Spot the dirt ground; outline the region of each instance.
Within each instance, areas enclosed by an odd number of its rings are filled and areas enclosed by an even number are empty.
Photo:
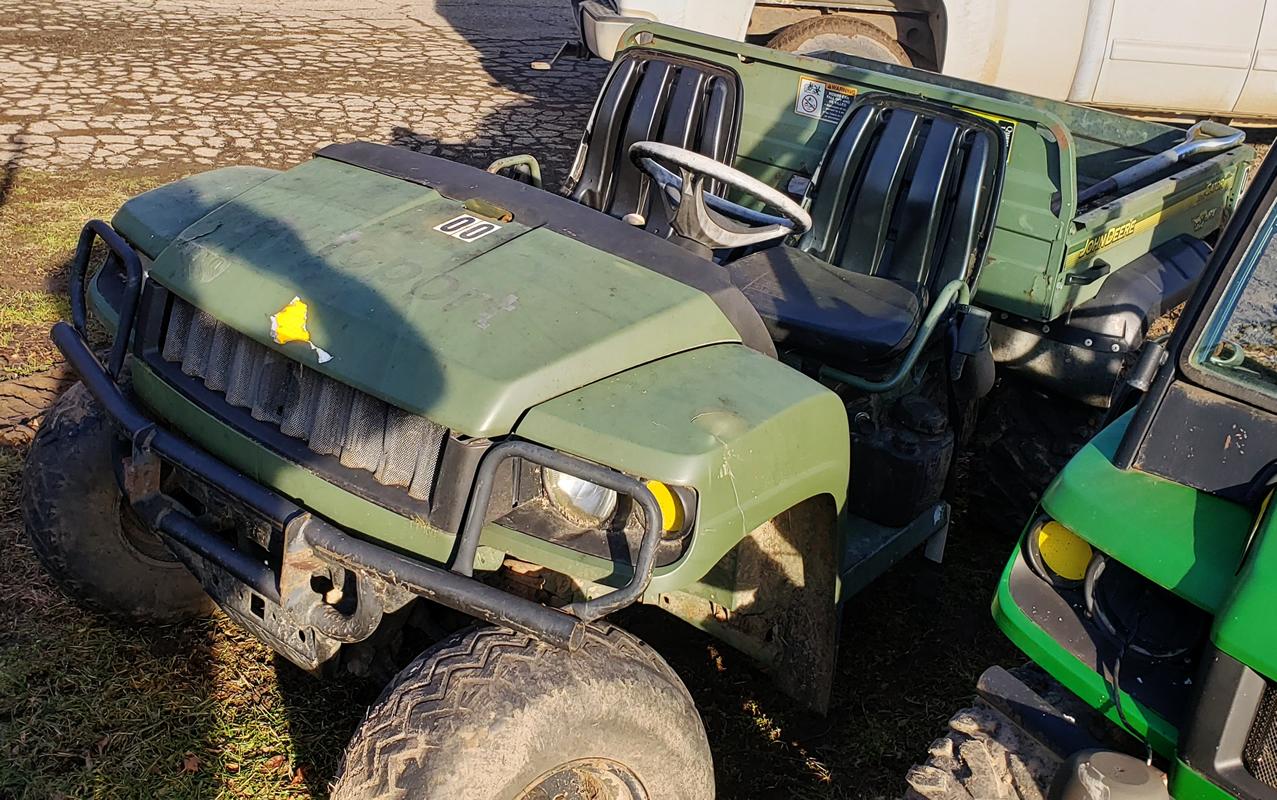
[[[280,2],[278,24],[264,31],[263,13],[230,0],[193,4],[157,0],[134,18],[123,0],[71,4],[42,0],[0,0],[0,379],[0,544],[7,580],[0,582],[0,798],[323,798],[344,744],[381,686],[355,680],[322,684],[279,660],[222,618],[186,625],[141,629],[104,622],[69,603],[41,572],[21,531],[17,500],[22,461],[40,416],[69,380],[46,336],[50,323],[66,316],[65,271],[81,224],[91,217],[108,217],[126,197],[208,165],[237,162],[276,166],[304,158],[315,144],[355,136],[393,142],[481,164],[513,149],[547,154],[551,172],[562,170],[602,71],[577,65],[546,75],[528,72],[526,61],[549,54],[564,35],[548,21],[537,38],[523,37],[517,15],[545,16],[550,2],[520,0],[502,29],[475,33],[464,3],[436,2],[434,14],[409,23],[395,16],[394,4],[376,1],[347,19],[319,0]],[[647,608],[628,612],[621,621],[660,650],[688,684],[707,723],[721,797],[867,798],[899,796],[906,768],[922,757],[952,711],[968,702],[977,675],[988,665],[1021,660],[992,624],[988,603],[1016,532],[992,529],[958,504],[943,566],[912,556],[847,605],[832,712],[823,720],[800,715],[742,655]],[[323,77],[344,70],[357,77],[343,84]],[[114,25],[115,39],[94,36],[102,25]],[[1028,507],[1003,516],[1028,517]]]

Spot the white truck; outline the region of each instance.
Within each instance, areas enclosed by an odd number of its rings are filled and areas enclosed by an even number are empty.
[[[1114,108],[1138,114],[1175,118],[1213,116],[1243,122],[1270,122],[1277,118],[1277,0],[1220,0],[1205,4],[1196,0],[758,0],[572,0],[583,43],[593,54],[610,59],[624,30],[638,21],[657,21],[739,40],[749,38],[779,49],[836,59],[843,53],[914,66],[1054,99]]]

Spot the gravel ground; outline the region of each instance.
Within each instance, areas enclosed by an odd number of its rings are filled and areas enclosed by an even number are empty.
[[[104,0],[100,1],[0,0],[0,165],[32,169],[120,168],[255,163],[278,166],[297,161],[328,142],[357,138],[400,143],[437,154],[477,161],[533,149],[557,168],[570,156],[605,69],[600,63],[563,62],[550,73],[530,70],[530,61],[547,57],[574,32],[565,1],[519,0],[504,3],[499,16],[485,3],[404,4],[373,0],[353,4],[296,0],[279,3]]]

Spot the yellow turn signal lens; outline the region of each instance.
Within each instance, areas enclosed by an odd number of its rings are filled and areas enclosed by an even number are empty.
[[[678,496],[666,485],[658,481],[650,480],[645,485],[652,493],[659,505],[662,517],[662,527],[665,532],[670,533],[678,531],[683,528],[685,520],[683,505]]]
[[[1079,581],[1083,579],[1093,555],[1093,550],[1089,543],[1079,537],[1063,525],[1054,521],[1048,521],[1037,530],[1037,546],[1043,562],[1050,570],[1063,579],[1073,581]]]

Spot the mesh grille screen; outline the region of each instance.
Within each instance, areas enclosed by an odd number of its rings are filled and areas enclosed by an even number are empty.
[[[446,429],[425,418],[406,412],[290,360],[235,331],[182,300],[174,297],[160,354],[167,361],[179,364],[183,374],[202,380],[206,387],[222,394],[228,404],[249,410],[253,418],[276,426],[286,435],[304,441],[313,452],[338,458],[345,467],[366,470],[382,485],[405,488],[413,499],[429,501]]]
[[[1266,688],[1250,730],[1243,752],[1243,762],[1247,770],[1258,780],[1268,786],[1277,788],[1277,692],[1272,684],[1268,684]]]

